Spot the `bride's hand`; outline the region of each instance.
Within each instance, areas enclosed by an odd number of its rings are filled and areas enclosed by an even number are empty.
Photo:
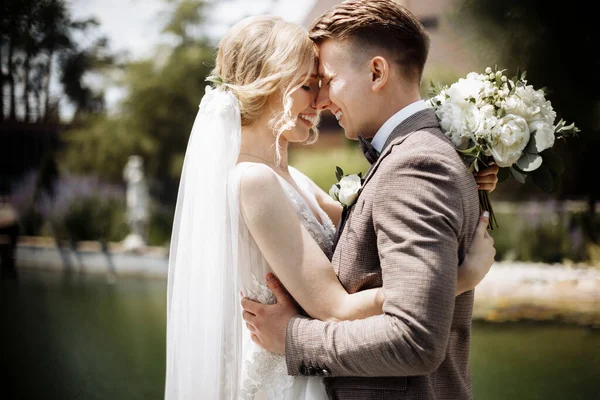
[[[489,271],[494,262],[496,251],[494,247],[494,241],[487,231],[489,220],[489,215],[485,211],[479,221],[470,247],[463,262],[458,270],[457,291],[457,295],[461,294],[474,288],[480,283]]]
[[[498,179],[497,175],[500,168],[495,164],[493,164],[488,167],[480,170],[474,173],[475,179],[479,190],[485,190],[491,192],[495,190]]]

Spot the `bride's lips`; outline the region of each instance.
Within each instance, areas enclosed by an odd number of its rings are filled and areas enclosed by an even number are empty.
[[[312,127],[312,123],[309,121],[302,118],[297,118],[301,121],[307,126],[310,127]]]
[[[309,128],[314,126],[316,121],[317,115],[313,114],[300,114],[297,118],[297,119],[302,121]]]

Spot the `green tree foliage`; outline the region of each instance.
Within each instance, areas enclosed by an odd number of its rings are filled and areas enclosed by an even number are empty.
[[[121,82],[127,93],[116,115],[98,117],[67,135],[68,147],[64,160],[65,164],[71,171],[93,173],[106,179],[120,182],[122,169],[131,154],[139,154],[144,158],[147,175],[152,183],[151,189],[155,197],[164,202],[171,203],[175,200],[184,155],[190,131],[207,83],[205,79],[214,65],[215,50],[202,36],[194,38],[193,34],[202,20],[202,11],[205,6],[204,2],[187,0],[175,3],[170,20],[166,24],[163,33],[176,39],[176,45],[170,48],[159,47],[152,58],[128,64]]]
[[[107,40],[103,37],[97,37],[89,46],[83,47],[73,38],[77,35],[93,35],[99,23],[92,19],[83,21],[72,20],[65,0],[20,0],[2,2],[0,16],[0,62],[2,69],[0,86],[3,93],[8,93],[8,98],[0,96],[0,121],[7,119],[13,121],[35,122],[53,120],[58,122],[59,116],[58,107],[60,99],[52,96],[50,92],[50,81],[57,68],[63,92],[76,109],[76,115],[86,112],[103,111],[103,94],[95,92],[84,83],[83,78],[86,73],[102,66],[111,65],[114,59],[107,51]]]

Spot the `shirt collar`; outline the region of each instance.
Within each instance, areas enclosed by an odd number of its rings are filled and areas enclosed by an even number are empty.
[[[386,142],[390,135],[397,126],[409,117],[414,114],[427,108],[427,103],[423,100],[418,100],[401,109],[386,121],[379,129],[371,142],[372,145],[380,154]]]

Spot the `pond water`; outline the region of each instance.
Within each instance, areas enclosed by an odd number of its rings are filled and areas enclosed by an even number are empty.
[[[112,281],[100,276],[20,271],[19,282],[2,281],[0,294],[1,372],[0,395],[2,399],[111,399],[162,399],[164,380],[166,289],[166,280],[122,278]],[[530,323],[506,324],[474,323],[471,362],[474,398],[478,400],[532,399],[557,400],[595,399],[600,394],[600,332],[581,327]]]

